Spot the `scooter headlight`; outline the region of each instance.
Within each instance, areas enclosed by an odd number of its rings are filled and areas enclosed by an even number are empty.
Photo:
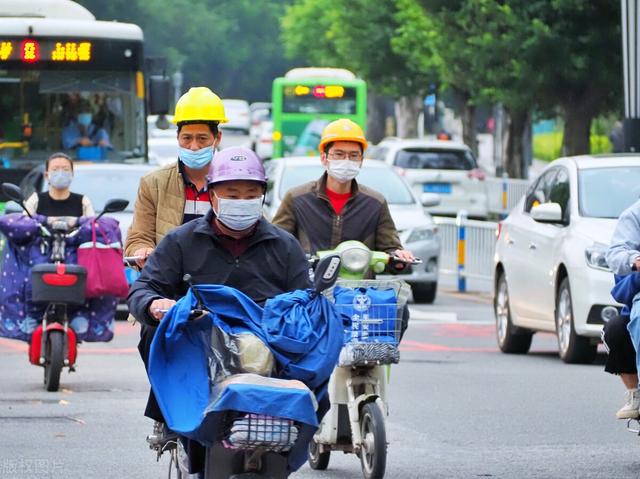
[[[342,266],[348,271],[354,273],[364,272],[368,267],[371,259],[371,253],[369,250],[361,248],[350,248],[341,253]]]

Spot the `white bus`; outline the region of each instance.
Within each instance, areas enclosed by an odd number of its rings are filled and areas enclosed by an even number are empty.
[[[52,152],[63,151],[80,160],[130,162],[146,162],[146,119],[143,32],[137,25],[117,22],[97,21],[92,13],[82,6],[69,0],[2,0],[0,4],[0,181],[18,182],[30,168],[43,162]]]

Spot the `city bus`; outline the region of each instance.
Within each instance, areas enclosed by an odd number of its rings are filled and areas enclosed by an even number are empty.
[[[77,159],[95,161],[146,162],[146,111],[144,66],[143,31],[136,25],[111,21],[97,21],[92,13],[82,6],[69,0],[36,0],[24,1],[10,0],[0,3],[0,182],[9,181],[17,184],[34,165],[41,165],[52,152],[64,151]],[[77,138],[77,131],[100,131],[100,144]],[[89,117],[92,125],[89,130],[80,127]]]
[[[317,148],[322,130],[327,123],[339,118],[349,118],[365,129],[367,101],[366,83],[347,70],[332,68],[295,68],[286,73],[284,77],[276,78],[273,83],[272,96],[273,142],[273,158],[288,156],[306,156],[318,154]]]

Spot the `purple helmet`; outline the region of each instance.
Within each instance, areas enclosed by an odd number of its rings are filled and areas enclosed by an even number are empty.
[[[257,181],[266,184],[267,179],[262,162],[258,156],[250,149],[243,147],[229,147],[222,150],[215,155],[213,160],[210,164],[206,178],[209,185],[234,180],[244,180]]]

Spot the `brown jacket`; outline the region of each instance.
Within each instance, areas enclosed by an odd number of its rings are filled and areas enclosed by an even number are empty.
[[[391,252],[402,247],[385,198],[379,193],[365,186],[359,185],[353,179],[351,196],[344,207],[340,215],[336,215],[326,193],[326,172],[319,180],[307,183],[288,191],[272,222],[295,236],[300,242],[306,253],[313,254],[319,250],[333,249],[343,241],[352,240],[361,241],[373,250]]]
[[[132,256],[135,251],[141,248],[155,248],[160,241],[169,231],[182,224],[185,205],[185,184],[176,162],[165,166],[148,174],[141,178],[137,197],[134,209],[133,221],[128,231],[125,243],[125,256]]]

